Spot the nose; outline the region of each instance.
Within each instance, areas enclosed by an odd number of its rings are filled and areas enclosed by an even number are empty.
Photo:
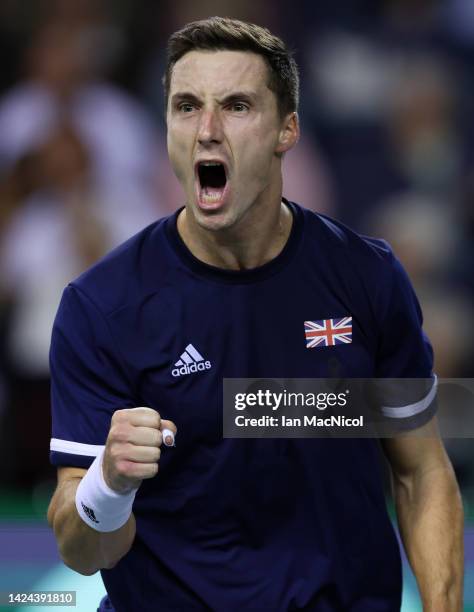
[[[198,140],[200,145],[207,145],[222,142],[223,137],[222,130],[222,124],[221,119],[217,110],[211,109],[213,110],[204,110],[201,115],[198,130]]]

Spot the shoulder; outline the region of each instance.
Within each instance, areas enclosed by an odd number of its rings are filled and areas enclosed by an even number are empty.
[[[361,265],[377,268],[381,271],[391,268],[394,264],[394,254],[389,244],[383,239],[364,235],[355,231],[343,223],[332,218],[327,215],[301,208],[305,221],[305,239],[307,248],[319,253],[324,252],[325,257],[332,259],[341,259],[349,262],[353,265]]]
[[[324,280],[324,284],[354,307],[357,303],[362,311],[372,313],[372,321],[377,321],[379,328],[399,301],[405,299],[406,304],[414,302],[413,289],[406,273],[389,245],[385,240],[361,234],[329,216],[301,209],[304,219],[304,259],[310,267],[311,271]]]
[[[70,283],[69,287],[84,295],[105,315],[125,306],[141,300],[146,294],[156,291],[164,280],[170,267],[170,258],[173,252],[167,247],[166,230],[166,223],[169,217],[165,217],[151,224],[114,249]]]

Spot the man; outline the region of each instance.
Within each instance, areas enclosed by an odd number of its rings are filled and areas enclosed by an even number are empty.
[[[222,378],[227,377],[330,377],[336,359],[341,377],[432,377],[432,353],[421,329],[421,315],[408,279],[384,242],[362,238],[343,226],[282,199],[281,158],[298,142],[298,72],[283,43],[263,28],[233,20],[214,18],[191,24],[171,37],[165,82],[169,156],[187,197],[184,209],[148,227],[67,287],[57,316],[52,340],[53,419],[52,460],[58,467],[58,486],[48,511],[65,564],[86,575],[100,570],[112,604],[118,612],[139,610],[392,611],[400,609],[401,573],[398,545],[385,508],[375,439],[284,440],[222,439]],[[462,507],[453,472],[436,432],[433,403],[426,399],[394,416],[408,428],[424,428],[429,436],[388,438],[384,445],[394,474],[397,511],[403,540],[418,582],[426,611],[461,611],[462,555]],[[352,342],[316,349],[306,348],[304,321],[352,316]]]

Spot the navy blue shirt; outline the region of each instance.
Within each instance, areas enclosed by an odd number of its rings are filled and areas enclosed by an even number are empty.
[[[322,377],[431,377],[433,352],[421,328],[421,311],[407,276],[385,242],[361,236],[329,218],[290,204],[294,222],[287,244],[277,258],[258,268],[240,271],[218,269],[196,259],[182,242],[176,227],[178,212],[153,224],[116,249],[66,288],[54,325],[51,353],[53,424],[51,459],[54,465],[88,467],[106,442],[112,414],[123,407],[150,406],[178,425],[176,448],[163,449],[158,477],[142,482],[133,505],[138,531],[131,551],[112,569],[101,571],[105,586],[117,611],[150,610],[280,611],[299,610],[373,612],[400,610],[401,566],[398,545],[386,509],[381,480],[378,444],[370,439],[222,439],[222,378],[227,377],[317,378]],[[307,349],[303,322],[352,316],[352,342]],[[408,427],[416,427],[430,420],[435,408],[430,404],[414,414],[402,413]],[[194,363],[205,364],[180,374],[180,366]]]

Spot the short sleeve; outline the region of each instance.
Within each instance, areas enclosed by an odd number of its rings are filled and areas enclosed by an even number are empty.
[[[111,335],[104,315],[81,289],[70,284],[64,291],[53,327],[50,356],[52,416],[52,433],[50,458],[52,465],[88,467],[105,444],[113,414],[116,410],[134,406],[132,386],[122,366],[119,353]]]
[[[433,372],[433,349],[422,328],[423,318],[419,302],[407,274],[400,263],[390,250],[390,270],[391,278],[390,291],[387,297],[384,317],[382,318],[376,364],[376,381],[374,381],[374,393],[377,409],[388,423],[392,423],[395,431],[414,429],[426,424],[436,413],[436,391],[437,379]]]

